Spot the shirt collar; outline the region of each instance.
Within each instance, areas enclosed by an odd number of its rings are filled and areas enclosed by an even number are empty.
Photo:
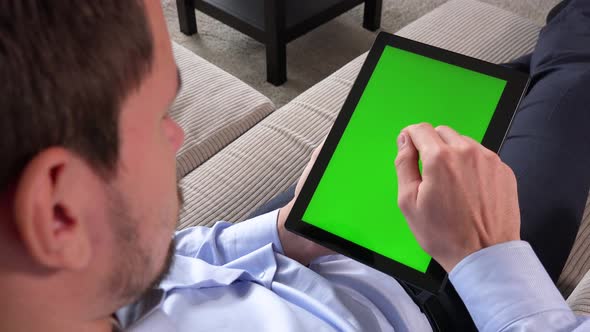
[[[155,288],[147,291],[135,302],[118,310],[115,314],[116,320],[121,331],[124,329],[128,328],[133,324],[152,313],[154,311],[159,308],[165,297],[165,291],[159,288]]]

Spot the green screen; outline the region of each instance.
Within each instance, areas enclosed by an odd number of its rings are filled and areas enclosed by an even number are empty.
[[[408,266],[425,273],[432,258],[419,246],[397,204],[397,180],[394,161],[397,154],[396,139],[403,128],[411,124],[427,122],[434,126],[447,125],[459,132],[481,142],[504,89],[506,81],[392,47],[386,46],[335,151],[302,219],[306,222]]]

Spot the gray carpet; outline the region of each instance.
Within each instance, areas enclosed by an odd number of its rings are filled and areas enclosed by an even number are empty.
[[[288,81],[280,87],[276,87],[266,82],[265,49],[263,45],[241,33],[197,11],[197,21],[199,33],[192,36],[186,36],[179,31],[175,0],[161,0],[172,39],[205,59],[239,78],[268,97],[279,107],[283,105],[348,62],[369,49],[377,33],[368,31],[362,28],[362,5],[288,44],[287,51],[287,69]],[[384,0],[382,16],[382,30],[392,33],[449,0]],[[560,0],[482,0],[531,19],[540,25],[544,23],[546,13]]]

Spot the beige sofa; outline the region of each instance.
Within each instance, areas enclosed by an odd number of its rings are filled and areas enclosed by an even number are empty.
[[[270,100],[235,78],[178,45],[174,45],[174,50],[183,78],[183,88],[171,114],[187,132],[186,142],[178,155],[178,170],[181,186],[185,193],[186,204],[182,212],[179,228],[200,225],[209,226],[220,220],[240,222],[260,205],[284,190],[297,180],[313,149],[327,134],[349,91],[363,62],[365,55],[360,56],[277,111]],[[540,27],[529,21],[499,8],[473,0],[451,0],[396,33],[402,36],[496,63],[506,62],[532,50],[535,44]],[[573,308],[580,313],[590,313],[590,278],[582,280],[590,266],[590,261],[585,253],[590,236],[590,209],[587,209],[575,247],[560,279],[559,287]]]

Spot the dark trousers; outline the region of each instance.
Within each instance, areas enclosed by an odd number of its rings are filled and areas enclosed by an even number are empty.
[[[501,159],[512,168],[517,177],[521,215],[521,237],[530,243],[553,280],[557,280],[572,247],[579,227],[590,185],[590,0],[573,0],[553,17],[542,31],[534,52],[507,65],[528,72],[532,79],[531,86],[513,121],[512,127],[500,153]],[[293,198],[295,185],[258,209],[253,215],[258,215],[282,207]]]
[[[512,168],[517,177],[521,215],[521,237],[530,243],[553,280],[557,281],[573,245],[582,217],[590,185],[590,0],[573,0],[543,28],[536,48],[532,54],[519,60],[521,67],[530,73],[532,84],[515,117],[507,139],[500,153],[501,159]]]

